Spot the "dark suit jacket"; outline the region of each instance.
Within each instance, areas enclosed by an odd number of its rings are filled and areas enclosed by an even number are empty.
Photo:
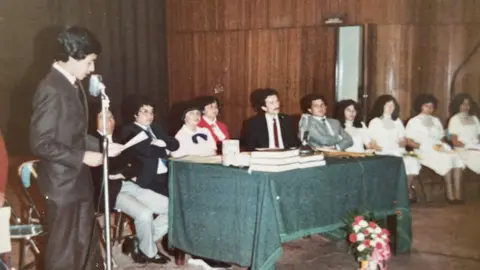
[[[167,135],[160,126],[154,125],[151,126],[153,132],[158,139],[162,140],[166,143],[166,147],[159,147],[151,144],[152,140],[151,135],[141,127],[134,123],[126,126],[122,133],[123,141],[126,142],[141,132],[146,132],[149,138],[131,147],[126,150],[133,156],[137,158],[141,165],[141,170],[137,174],[137,179],[136,183],[141,187],[150,189],[156,192],[168,197],[168,179],[167,174],[162,174],[158,175],[157,172],[159,158],[166,159],[168,158],[167,149],[172,152],[179,148],[179,142],[174,138]]]
[[[82,88],[76,89],[64,75],[53,68],[50,72],[40,83],[33,99],[33,113],[30,125],[30,145],[33,153],[39,157],[39,185],[43,195],[59,203],[66,203],[81,200],[92,200],[93,188],[89,168],[83,164],[83,157],[86,150],[98,151],[98,143],[94,138],[87,135],[87,121],[88,109],[85,95]],[[78,94],[81,89],[81,100]]]
[[[247,146],[248,151],[253,151],[257,148],[269,148],[269,136],[268,132],[267,121],[264,114],[259,114],[248,121]],[[295,135],[295,129],[293,125],[292,119],[288,115],[282,114],[278,115],[280,126],[281,134],[283,142],[285,148],[297,147],[299,144],[297,139]]]
[[[127,180],[136,177],[136,173],[140,170],[140,165],[137,159],[125,152],[116,157],[112,157],[108,159],[109,175],[123,174]],[[104,211],[104,191],[102,187],[103,185],[103,166],[91,168],[92,179],[95,191],[94,196],[96,211],[103,213]],[[123,181],[119,179],[115,180],[109,180],[109,205],[111,210],[113,210],[116,202],[117,197],[121,189]],[[103,138],[97,131],[92,135],[98,139],[100,148],[103,152]],[[112,140],[117,143],[115,133]]]

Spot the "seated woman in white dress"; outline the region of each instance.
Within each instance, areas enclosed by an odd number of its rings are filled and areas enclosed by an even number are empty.
[[[462,93],[456,95],[450,105],[450,112],[452,116],[449,121],[448,126],[448,132],[450,135],[451,142],[457,151],[465,165],[471,170],[477,174],[480,174],[480,122],[477,116],[475,115],[476,105],[469,94]]]
[[[198,125],[201,120],[201,113],[199,108],[193,104],[190,104],[184,112],[182,118],[184,124],[176,134],[175,137],[179,142],[180,146],[179,149],[171,153],[172,157],[195,156],[212,156],[216,155],[217,147],[214,139],[211,133],[207,128],[199,127]]]
[[[337,103],[336,108],[336,113],[335,117],[340,123],[347,133],[351,136],[353,141],[353,145],[344,151],[350,152],[354,152],[361,153],[365,152],[365,148],[370,149],[371,147],[370,143],[370,139],[367,128],[365,124],[361,119],[360,108],[359,104],[353,100],[349,99],[347,100],[343,100]]]
[[[462,167],[464,169],[464,164],[458,154],[452,151],[451,147],[444,142],[445,131],[441,122],[438,118],[432,115],[437,105],[437,100],[434,96],[427,94],[421,94],[416,99],[414,103],[414,108],[417,114],[416,116],[410,119],[406,127],[406,131],[409,144],[419,156],[422,165],[431,169],[439,175],[443,176],[446,184],[446,195],[449,203],[462,203],[461,184]]]
[[[390,95],[383,95],[378,97],[370,113],[368,128],[372,148],[376,150],[376,154],[383,155],[387,155],[403,157],[407,178],[410,198],[413,197],[412,183],[415,176],[419,174],[421,167],[419,160],[417,158],[409,156],[405,156],[406,151],[405,148],[407,141],[405,134],[405,128],[402,122],[399,118],[399,106],[395,98]]]

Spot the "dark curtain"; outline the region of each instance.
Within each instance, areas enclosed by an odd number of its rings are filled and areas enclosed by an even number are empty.
[[[43,22],[39,27],[38,33],[33,41],[34,55],[28,68],[10,95],[10,110],[6,127],[7,143],[11,155],[25,154],[29,153],[28,144],[28,126],[31,113],[31,98],[39,81],[50,69],[52,56],[51,51],[57,30],[65,26],[78,25],[86,27],[95,33],[102,43],[103,51],[97,61],[95,73],[101,74],[107,87],[107,92],[111,101],[111,109],[115,116],[118,124],[122,124],[121,109],[121,104],[128,95],[137,93],[145,95],[152,99],[157,106],[156,120],[162,125],[166,124],[168,108],[168,81],[166,49],[165,1],[159,0],[39,0],[45,4],[34,16],[43,18],[37,20]],[[99,100],[92,99],[88,101],[98,106]],[[20,1],[19,5],[24,5],[25,1]],[[89,82],[84,82],[86,87]]]

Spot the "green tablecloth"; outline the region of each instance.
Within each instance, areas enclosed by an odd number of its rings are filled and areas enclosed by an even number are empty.
[[[375,212],[378,216],[399,213],[397,220],[397,252],[408,252],[411,247],[411,217],[408,200],[408,192],[403,162],[400,157],[376,157],[347,159],[327,158],[327,166],[276,173],[253,172],[249,175],[248,170],[217,165],[199,164],[171,160],[169,182],[170,194],[169,239],[171,245],[191,254],[252,267],[252,269],[273,269],[275,262],[281,254],[281,243],[293,240],[306,235],[337,230],[343,226],[342,222],[350,211],[358,209],[367,209]]]

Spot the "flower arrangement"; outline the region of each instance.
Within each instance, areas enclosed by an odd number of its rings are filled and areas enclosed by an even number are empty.
[[[391,256],[390,248],[389,244],[390,240],[389,238],[390,234],[388,230],[380,227],[378,224],[373,221],[367,221],[362,215],[358,215],[353,218],[353,221],[347,223],[347,228],[348,240],[351,246],[353,254],[355,255],[357,260],[362,263],[362,269],[370,269],[365,265],[368,264],[375,266],[372,269],[377,269],[377,265],[381,269],[385,269],[385,263]]]

